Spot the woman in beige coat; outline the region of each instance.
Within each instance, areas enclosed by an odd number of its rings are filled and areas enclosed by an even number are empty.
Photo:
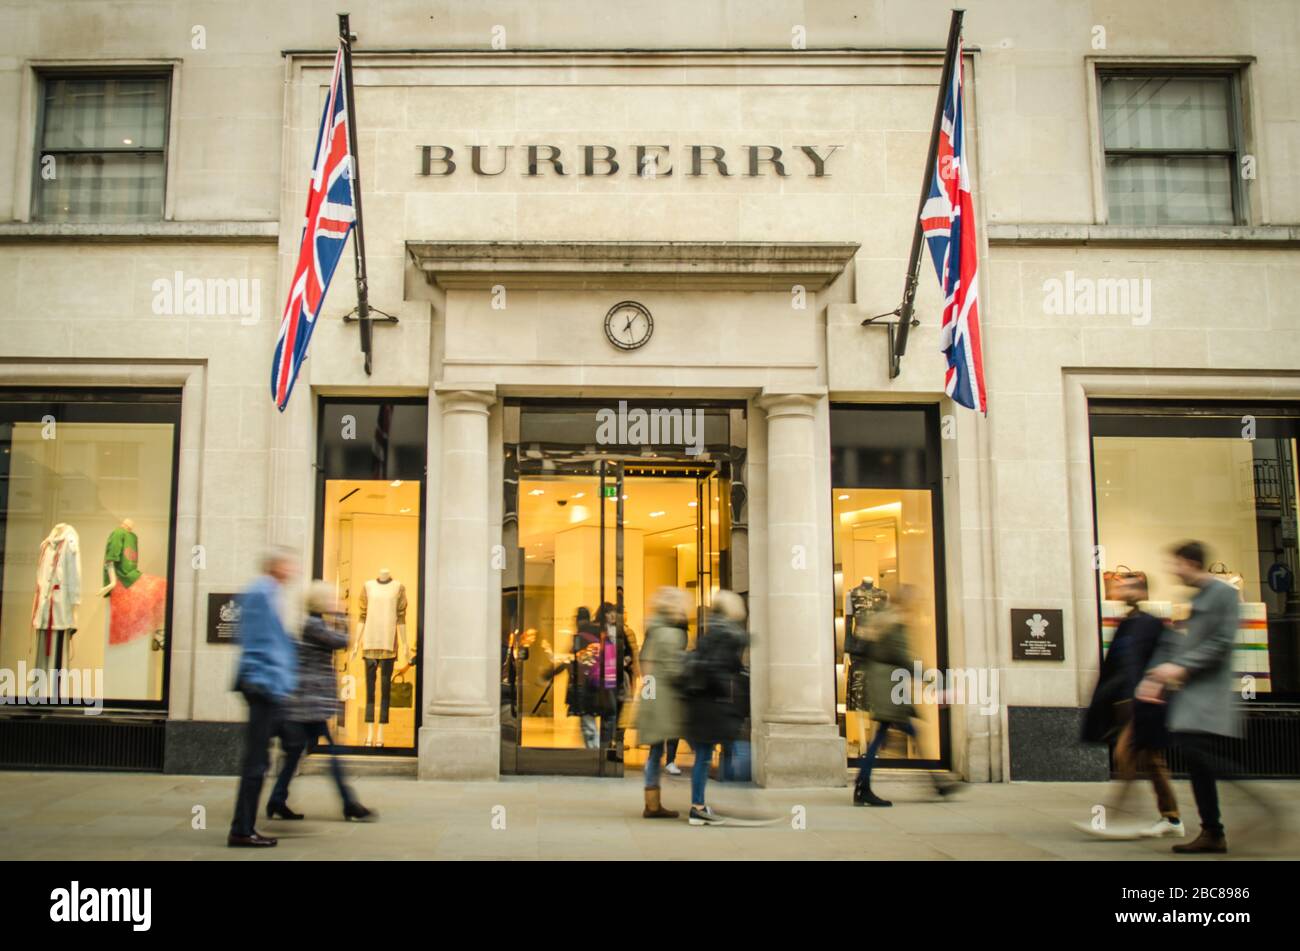
[[[681,588],[663,587],[656,592],[652,604],[653,616],[647,628],[640,656],[640,666],[643,679],[638,693],[639,703],[636,720],[638,743],[649,744],[649,753],[645,767],[645,818],[677,818],[678,812],[663,808],[660,793],[660,769],[666,741],[682,735],[685,710],[676,682],[682,669],[687,641],[687,625],[692,600]]]

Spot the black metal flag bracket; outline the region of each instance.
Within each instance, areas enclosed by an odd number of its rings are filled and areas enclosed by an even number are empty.
[[[902,300],[897,309],[862,321],[862,326],[869,326],[886,317],[895,316],[898,320],[884,323],[888,330],[890,365],[889,378],[896,378],[901,371],[901,358],[905,354],[911,328],[920,324],[913,316],[924,236],[921,219],[934,177],[946,93],[951,83],[964,15],[964,9],[953,9],[933,119],[931,137],[914,227]]]
[[[901,371],[901,357],[896,348],[896,341],[901,320],[887,321],[882,319],[888,317],[900,317],[903,310],[903,304],[893,310],[865,319],[861,322],[861,326],[883,326],[887,329],[889,361],[889,379],[897,378]],[[909,328],[919,326],[919,320],[912,318],[909,323]]]
[[[375,308],[380,317],[373,317],[368,298],[368,279],[366,269],[362,199],[356,132],[354,91],[352,69],[352,43],[358,38],[350,31],[349,14],[338,14],[340,42],[343,54],[344,83],[347,113],[347,123],[351,161],[351,180],[355,213],[355,233],[353,237],[357,292],[357,307],[343,318],[345,323],[359,323],[361,349],[364,355],[364,367],[367,377],[372,373],[372,331],[374,322],[397,324],[398,318]]]

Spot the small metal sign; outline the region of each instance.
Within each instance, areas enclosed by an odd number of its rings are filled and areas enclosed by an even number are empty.
[[[240,617],[240,607],[237,600],[237,595],[233,593],[209,593],[208,598],[207,627],[207,643],[235,643],[237,639],[237,630]]]
[[[1044,660],[1059,661],[1064,660],[1064,635],[1063,612],[1058,609],[1011,609],[1012,660]]]

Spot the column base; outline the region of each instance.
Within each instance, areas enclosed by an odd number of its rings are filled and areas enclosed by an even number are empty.
[[[500,775],[500,735],[499,724],[495,716],[426,716],[418,734],[418,776],[420,780],[469,781],[497,781]]]
[[[845,741],[834,724],[769,723],[755,724],[753,735],[755,761],[757,768],[756,779],[760,785],[769,788],[808,787],[844,787],[846,783],[846,752]]]

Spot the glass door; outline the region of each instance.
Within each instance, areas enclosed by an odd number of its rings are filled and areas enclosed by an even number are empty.
[[[523,465],[518,475],[515,505],[517,528],[515,556],[503,600],[502,710],[504,767],[510,772],[622,775],[617,729],[622,665],[618,650],[623,626],[618,614],[622,585],[622,473],[620,464],[601,460],[594,463]]]

